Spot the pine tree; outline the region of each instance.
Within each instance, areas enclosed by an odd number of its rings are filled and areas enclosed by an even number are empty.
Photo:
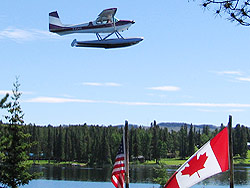
[[[247,154],[248,150],[247,145],[247,127],[241,126],[241,136],[242,140],[241,144],[242,143],[241,147],[240,156],[243,158],[247,158]]]
[[[0,141],[1,154],[0,177],[0,183],[4,185],[9,187],[16,188],[20,185],[28,184],[31,179],[35,178],[35,174],[31,174],[27,171],[29,171],[30,165],[26,162],[28,158],[27,151],[31,146],[27,141],[30,135],[24,133],[24,127],[22,124],[24,123],[23,118],[24,114],[19,103],[19,99],[21,95],[19,91],[20,84],[18,82],[18,77],[12,86],[14,86],[12,100],[7,109],[9,116],[5,116],[9,123],[10,124],[4,125],[5,133],[7,134],[2,135]]]
[[[187,151],[188,147],[187,132],[187,125],[185,124],[186,125],[182,126],[179,132],[179,141],[180,145],[179,152],[180,157],[183,159],[188,156]]]
[[[159,127],[156,123],[156,121],[154,121],[153,126],[151,126],[153,131],[152,138],[152,158],[155,159],[157,164],[159,164],[160,155],[159,140]]]
[[[9,94],[7,93],[4,98],[3,97],[0,101],[0,108],[6,108],[11,104],[7,103],[7,100],[9,96]]]
[[[139,155],[139,147],[138,138],[137,129],[134,130],[133,141],[133,155],[136,159]]]
[[[101,155],[102,157],[100,161],[104,164],[112,164],[110,152],[110,148],[107,137],[107,130],[106,126],[103,130],[102,140],[102,144],[99,146],[101,146],[101,150],[100,150],[102,154]]]
[[[190,157],[193,153],[194,155],[195,149],[195,142],[193,129],[193,125],[191,124],[188,137],[188,154]]]
[[[200,148],[202,146],[201,135],[201,131],[200,130],[194,135],[196,135],[195,138],[195,142],[197,147]]]
[[[151,144],[152,139],[152,135],[150,131],[146,130],[145,130],[142,136],[141,143],[141,147],[142,153],[144,156],[146,160],[151,160],[150,146]]]
[[[32,150],[34,155],[33,159],[35,160],[39,160],[40,154],[41,143],[40,141],[38,145],[39,137],[39,130],[36,125],[34,125],[32,131],[32,138],[33,138],[32,142],[37,143],[32,146]]]
[[[70,161],[69,155],[71,151],[70,146],[71,148],[71,145],[69,137],[69,129],[67,126],[65,133],[65,143],[64,148],[65,146],[64,150],[65,154],[65,159],[66,161]]]
[[[64,152],[64,139],[63,128],[60,124],[59,129],[59,131],[57,139],[57,151],[58,149],[57,153],[58,151],[57,156],[57,161],[61,162],[62,161],[63,161],[65,157]]]
[[[237,124],[234,130],[233,131],[233,147],[234,149],[233,148],[234,155],[240,154],[241,142],[241,131],[240,124]]]
[[[52,139],[53,141],[52,132],[51,134],[52,129],[50,125],[48,127],[48,132],[47,147],[47,157],[49,161],[49,164],[51,159],[51,158],[53,154],[53,148]]]
[[[247,156],[247,150],[248,152],[247,143],[247,130],[244,126],[240,126],[240,124],[237,124],[234,133],[235,131],[234,136],[234,143],[235,141],[234,146],[234,154],[238,154],[241,156],[239,157],[246,158]]]

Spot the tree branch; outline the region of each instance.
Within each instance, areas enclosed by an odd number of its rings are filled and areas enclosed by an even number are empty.
[[[241,0],[243,1],[237,0],[202,0],[202,1],[201,5],[205,8],[208,9],[211,7],[215,7],[215,14],[219,14],[220,15],[222,14],[227,15],[229,20],[231,21],[235,21],[244,26],[250,26],[250,0]]]

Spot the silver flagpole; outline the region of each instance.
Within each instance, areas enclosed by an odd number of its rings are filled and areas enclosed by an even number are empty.
[[[234,188],[234,173],[233,158],[233,150],[232,135],[232,117],[230,114],[229,119],[228,125],[229,137],[229,162],[230,178],[230,188]]]
[[[125,175],[125,180],[126,188],[129,188],[129,146],[128,131],[128,122],[126,119],[125,124],[125,168],[126,168],[125,172],[126,170]]]

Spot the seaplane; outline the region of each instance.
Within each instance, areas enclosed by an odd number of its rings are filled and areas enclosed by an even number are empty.
[[[49,31],[57,34],[62,36],[63,35],[79,33],[92,33],[96,34],[97,40],[85,41],[77,41],[75,38],[71,44],[72,47],[86,47],[107,48],[105,49],[124,47],[135,45],[143,40],[143,37],[128,38],[124,38],[120,33],[126,30],[135,23],[135,21],[129,20],[120,20],[115,17],[116,12],[118,8],[110,8],[102,11],[98,16],[96,20],[87,23],[77,24],[62,24],[59,16],[57,11],[49,12]],[[117,38],[108,38],[114,34],[115,34]],[[108,34],[103,37],[99,34],[106,33]]]

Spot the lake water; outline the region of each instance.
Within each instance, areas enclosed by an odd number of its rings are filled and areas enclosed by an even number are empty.
[[[82,187],[91,188],[114,188],[110,181],[112,169],[111,167],[97,168],[90,168],[75,166],[58,166],[46,165],[44,166],[33,166],[31,171],[43,172],[43,175],[37,180],[33,180],[27,185],[21,187],[24,188],[60,188]],[[152,166],[138,166],[130,166],[130,188],[159,188],[158,184],[153,183],[154,171]],[[228,171],[214,176],[192,187],[194,188],[229,188]],[[250,188],[250,167],[235,167],[235,188]],[[176,168],[169,168],[167,171],[168,175],[170,176],[175,172]]]

